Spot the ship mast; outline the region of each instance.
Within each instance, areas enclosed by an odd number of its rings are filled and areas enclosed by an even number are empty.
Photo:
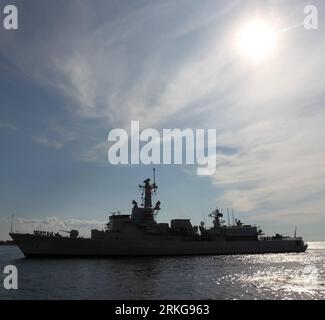
[[[13,233],[14,231],[14,225],[15,215],[12,215],[11,228],[10,233]]]
[[[152,208],[152,194],[155,193],[158,188],[158,187],[155,181],[155,167],[153,170],[154,182],[152,183],[150,183],[150,178],[144,180],[143,185],[139,185],[140,190],[141,190],[144,195],[144,208]]]

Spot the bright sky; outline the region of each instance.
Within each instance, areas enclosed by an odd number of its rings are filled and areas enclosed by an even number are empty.
[[[132,200],[140,197],[137,185],[150,175],[152,167],[139,166],[115,167],[108,164],[106,138],[110,129],[129,126],[131,120],[140,120],[143,127],[164,128],[216,128],[218,133],[218,165],[215,176],[198,178],[195,167],[181,166],[157,166],[158,198],[163,203],[159,221],[189,217],[196,225],[216,207],[233,207],[237,216],[246,222],[259,224],[267,233],[294,233],[294,226],[308,240],[325,240],[325,111],[324,107],[325,95],[325,34],[321,17],[318,31],[304,30],[304,8],[310,2],[285,0],[253,1],[180,0],[144,1],[76,1],[11,0],[0,3],[17,4],[19,15],[19,31],[6,31],[0,24],[0,162],[0,239],[8,239],[11,214],[18,216],[16,228],[20,231],[36,228],[54,229],[75,227],[82,231],[103,224],[111,211],[129,212]],[[312,2],[318,7],[320,17],[324,16],[325,4],[321,0]]]

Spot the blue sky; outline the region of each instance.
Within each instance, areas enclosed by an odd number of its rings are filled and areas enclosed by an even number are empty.
[[[152,166],[111,166],[106,159],[107,147],[106,140],[109,130],[116,127],[127,128],[132,120],[140,120],[143,128],[216,128],[218,135],[218,166],[214,176],[198,177],[194,166],[157,166],[157,177],[160,188],[158,197],[162,202],[161,221],[189,217],[197,224],[217,206],[235,208],[236,215],[250,223],[256,223],[269,233],[281,232],[293,234],[294,226],[309,240],[325,240],[324,196],[325,192],[325,116],[324,103],[325,37],[322,18],[325,8],[322,1],[312,1],[319,9],[319,30],[310,32],[303,28],[305,1],[218,1],[214,0],[136,1],[12,1],[2,1],[0,5],[16,4],[19,12],[19,31],[7,31],[0,27],[0,162],[0,239],[8,238],[11,214],[17,215],[17,229],[77,227],[82,230],[103,224],[112,210],[130,211],[131,200],[139,198],[138,183],[151,174]],[[236,52],[236,32],[257,14],[275,23],[279,37],[277,47],[268,59],[256,66]]]

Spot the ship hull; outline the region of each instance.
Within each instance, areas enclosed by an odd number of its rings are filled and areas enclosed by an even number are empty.
[[[301,252],[306,251],[307,246],[303,241],[297,240],[276,240],[236,241],[230,241],[176,240],[154,240],[148,241],[134,240],[114,240],[92,239],[76,238],[56,237],[36,236],[28,234],[9,234],[27,258],[38,257],[101,257],[124,256],[171,256],[194,255],[225,255],[248,254],[282,253]]]

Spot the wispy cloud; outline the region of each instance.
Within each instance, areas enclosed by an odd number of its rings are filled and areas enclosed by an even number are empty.
[[[325,170],[323,164],[325,157],[325,150],[321,143],[325,138],[325,131],[323,126],[324,118],[324,111],[314,116],[288,119],[275,119],[255,124],[238,131],[234,135],[223,138],[224,143],[227,138],[229,143],[237,146],[240,152],[231,156],[223,155],[224,159],[219,165],[214,179],[216,184],[226,191],[219,197],[218,201],[242,211],[250,211],[257,212],[271,220],[280,219],[289,212],[293,218],[303,212],[307,213],[298,218],[307,222],[312,219],[325,222],[321,209],[325,204],[322,195],[325,189]]]
[[[48,137],[44,136],[32,136],[32,140],[37,144],[42,146],[56,149],[60,149],[63,147],[63,143],[55,140],[50,140]]]
[[[75,5],[66,7],[61,22],[50,31],[52,45],[47,47],[41,46],[42,31],[37,32],[34,43],[27,43],[18,35],[15,42],[9,42],[2,49],[4,55],[15,62],[18,67],[41,85],[46,85],[59,90],[74,102],[71,110],[81,117],[106,119],[106,123],[115,126],[123,126],[133,119],[142,119],[144,125],[149,125],[174,114],[188,103],[186,91],[193,90],[202,91],[203,87],[198,85],[197,73],[206,71],[210,68],[203,60],[200,64],[205,70],[194,70],[187,81],[194,82],[183,87],[184,81],[189,74],[182,69],[191,65],[193,58],[191,51],[193,38],[199,45],[206,46],[209,36],[200,35],[186,39],[197,31],[210,27],[222,16],[228,14],[238,1],[225,4],[222,9],[216,8],[210,0],[199,5],[194,1],[181,1],[176,4],[172,1],[149,3],[139,8],[130,8],[121,4],[121,13],[117,17],[110,14],[110,5],[105,2],[100,2],[100,8],[109,15],[106,22],[98,25],[87,16],[93,5],[89,2],[74,2]],[[40,63],[31,65],[28,61],[32,55]],[[93,24],[95,28],[84,29],[87,24]],[[201,56],[200,50],[194,50],[196,56]],[[73,15],[73,27],[70,21],[71,15]],[[23,45],[25,54],[21,54],[21,50]],[[148,113],[149,108],[155,117]],[[211,10],[211,5],[217,10]],[[206,52],[209,47],[203,47]],[[81,34],[78,30],[85,30]],[[47,18],[52,21],[52,16]],[[65,29],[65,33],[59,32]]]
[[[3,122],[0,121],[0,128],[8,129],[10,130],[17,131],[18,129],[17,127],[12,124]]]

